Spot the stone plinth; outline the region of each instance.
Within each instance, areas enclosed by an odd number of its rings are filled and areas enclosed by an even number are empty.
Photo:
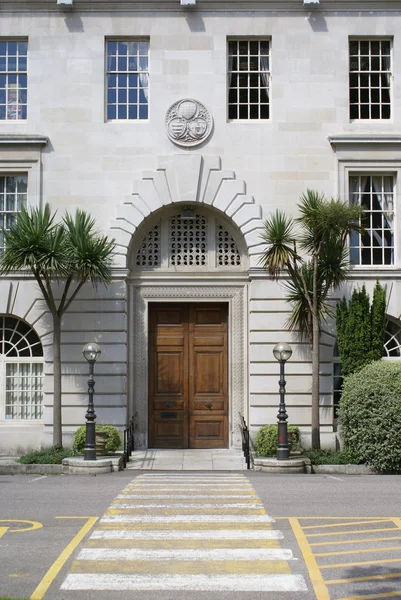
[[[254,457],[253,462],[253,469],[256,471],[262,471],[272,473],[287,474],[310,473],[310,462],[308,459],[300,458],[290,458],[287,460],[277,460],[277,458],[269,457],[271,458]]]
[[[63,473],[68,474],[94,475],[108,473],[113,472],[113,465],[112,460],[108,459],[90,460],[85,460],[82,458],[68,458],[63,460]]]

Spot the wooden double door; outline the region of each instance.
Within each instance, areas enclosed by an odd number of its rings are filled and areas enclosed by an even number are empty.
[[[228,306],[224,304],[164,303],[166,304],[149,304],[149,447],[158,448],[225,448],[228,444],[228,379],[227,328]]]

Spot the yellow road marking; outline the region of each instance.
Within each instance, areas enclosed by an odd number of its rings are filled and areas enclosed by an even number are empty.
[[[20,532],[24,532],[32,530],[35,530],[43,527],[43,525],[39,522],[27,520],[0,520],[0,523],[28,523],[32,525],[29,527],[15,529],[7,528],[12,532],[18,533]]]
[[[401,562],[401,558],[397,559],[385,559],[369,561],[358,562],[346,563],[323,565],[318,568],[322,569],[345,568],[352,566],[357,566],[377,564],[381,564],[385,563],[387,564],[392,563]]]
[[[396,573],[381,575],[377,575],[365,576],[349,578],[337,579],[329,580],[325,580],[326,585],[338,584],[347,583],[360,582],[374,580],[383,580],[388,579],[401,578],[401,572]]]
[[[309,546],[307,539],[301,527],[298,519],[294,518],[289,518],[289,521],[302,553],[310,576],[317,600],[330,600],[329,594],[318,566],[315,558]]]
[[[30,576],[30,573],[12,573],[14,574],[9,574],[8,577],[15,578],[21,578]]]
[[[59,556],[47,572],[31,596],[29,600],[42,600],[49,587],[64,565],[67,560],[78,545],[93,526],[98,519],[98,517],[57,517],[55,518],[76,519],[87,519],[86,523],[75,536]]]
[[[388,592],[390,593],[373,594],[373,595],[369,594],[369,595],[358,596],[348,597],[340,599],[338,600],[371,600],[383,598],[392,598],[396,597],[401,598],[401,592]]]
[[[8,529],[8,527],[0,527],[0,538],[5,534]]]
[[[99,560],[77,560],[73,562],[70,572],[74,573],[97,574],[101,573],[126,574],[145,574],[154,575],[156,572],[158,576],[164,574],[200,574],[204,575],[217,574],[221,575],[228,574],[238,575],[251,573],[256,575],[273,574],[290,574],[291,570],[288,561],[282,560],[273,561],[259,560],[234,560],[214,560],[209,562],[173,560],[157,561],[148,560],[144,561],[121,561]]]
[[[374,548],[366,549],[359,549],[343,551],[334,552],[316,553],[315,554],[316,557],[343,555],[359,553],[380,552],[386,551],[397,550],[401,550],[400,545],[395,547]]]
[[[401,529],[401,518],[393,518],[392,520],[396,526],[400,529]]]
[[[362,530],[357,530],[345,531],[329,533],[325,532],[313,534],[307,534],[308,538],[312,537],[323,536],[333,536],[344,535],[355,534],[368,533],[383,532],[394,531],[398,531],[400,530],[396,527],[392,528],[382,528]]]
[[[401,536],[392,536],[394,537],[389,537],[369,538],[365,539],[349,540],[334,541],[326,542],[328,541],[310,543],[310,547],[325,545],[336,545],[368,543],[371,542],[388,541],[397,540],[401,539]]]
[[[306,526],[301,527],[304,530],[316,529],[327,528],[340,527],[353,525],[357,525],[378,523],[390,522],[394,520],[390,518],[383,519],[379,519],[375,521],[370,520],[356,521],[335,523]]]

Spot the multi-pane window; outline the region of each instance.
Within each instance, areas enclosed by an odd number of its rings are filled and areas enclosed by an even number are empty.
[[[269,119],[270,113],[269,102],[270,92],[269,88],[270,80],[270,44],[268,40],[230,40],[228,44],[228,119],[233,120],[242,119],[246,120],[253,119]]]
[[[18,212],[20,212],[21,208],[26,206],[27,202],[27,175],[21,174],[13,174],[15,175],[0,176],[0,257],[4,250],[4,242],[3,229],[9,230],[13,223]]]
[[[0,40],[0,120],[22,120],[27,119],[27,42],[15,40]]]
[[[339,355],[338,344],[336,340],[333,352],[333,416],[335,423],[338,416],[338,410],[340,402],[342,391],[343,379],[341,369],[341,360]]]
[[[349,44],[350,60],[350,73],[349,77],[350,89],[350,120],[367,119],[390,119],[391,115],[391,44],[390,40],[351,40]]]
[[[12,317],[0,317],[0,389],[4,407],[2,419],[9,420],[23,419],[27,420],[42,419],[43,390],[43,348],[37,333],[28,325],[19,319]]]
[[[394,265],[394,210],[395,178],[391,175],[351,175],[349,180],[350,192],[350,203],[362,205],[364,212],[361,223],[363,228],[363,233],[352,232],[350,240],[350,260],[352,264],[361,265]]]
[[[141,120],[148,119],[149,71],[148,61],[149,57],[149,42],[142,40],[107,40],[106,45],[106,61],[107,96],[106,100],[107,106],[106,116],[108,120]]]

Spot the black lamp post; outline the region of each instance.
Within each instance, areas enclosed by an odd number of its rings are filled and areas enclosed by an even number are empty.
[[[96,417],[93,400],[95,383],[94,378],[94,365],[101,352],[100,347],[95,343],[87,343],[83,349],[83,354],[89,365],[88,394],[88,406],[86,416],[86,432],[84,452],[84,460],[96,460],[96,442],[95,423]]]
[[[280,375],[279,386],[280,400],[279,411],[277,416],[278,420],[278,435],[277,460],[289,460],[289,449],[287,423],[288,416],[286,411],[285,398],[285,388],[286,382],[284,375],[285,364],[292,354],[292,350],[289,344],[285,343],[279,343],[274,347],[273,352],[274,356],[280,364]]]

